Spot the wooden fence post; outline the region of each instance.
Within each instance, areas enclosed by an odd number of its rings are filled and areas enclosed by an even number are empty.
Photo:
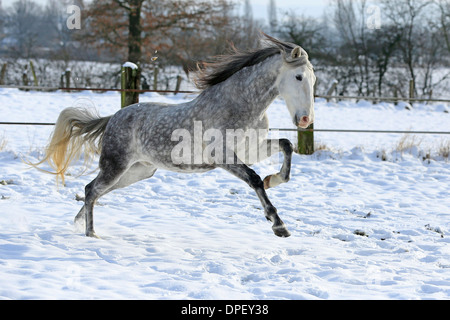
[[[412,99],[414,98],[414,92],[415,87],[414,80],[411,79],[409,82],[409,98]],[[411,103],[413,102],[411,101],[410,101]]]
[[[310,129],[314,130],[314,124],[312,124],[305,129],[307,130],[298,129],[297,134],[297,140],[298,148],[297,152],[300,154],[310,155],[314,153],[314,132],[312,131],[307,131]],[[334,79],[332,90],[329,90],[329,92],[327,95],[331,95],[330,91],[333,91],[336,87],[338,83],[338,81]],[[313,92],[314,98],[316,95],[316,91],[317,87],[315,84]],[[317,85],[317,81],[316,79],[316,83]]]
[[[153,88],[153,90],[157,90],[158,80],[158,71],[159,73],[158,65],[155,65],[154,70]]]
[[[66,88],[70,88],[71,84],[70,81],[71,83],[71,71],[70,69],[66,69],[65,73],[66,87]]]
[[[174,95],[176,95],[180,89],[181,84],[182,80],[182,78],[179,74],[177,77],[176,87],[175,90]]]
[[[0,77],[0,85],[4,85],[5,83],[5,79],[6,73],[7,63],[4,63],[1,70]]]
[[[314,133],[313,131],[309,131],[309,129],[314,129],[314,124],[309,125],[306,130],[298,129],[298,149],[297,151],[299,154],[310,155],[314,153]]]
[[[29,66],[25,65],[25,70],[23,71],[22,78],[22,82],[24,86],[28,86],[29,85],[28,72],[28,67]],[[27,89],[25,89],[25,91],[30,91]]]
[[[394,88],[394,96],[395,100],[394,101],[394,105],[398,105],[398,98],[397,100],[398,96],[398,92],[397,88]]]
[[[60,88],[70,88],[71,71],[70,69],[66,69],[65,71],[61,73],[60,80]],[[70,90],[65,90],[65,92],[70,92]]]
[[[140,72],[139,67],[135,64],[130,62],[126,62],[122,67],[121,74],[121,89],[125,90],[129,89],[140,90]],[[139,92],[121,92],[121,107],[123,108],[128,106],[139,102]]]
[[[38,82],[35,71],[34,65],[32,61],[30,59],[29,65],[30,63],[30,67],[33,77],[34,86],[38,87],[36,86],[38,86]]]
[[[434,90],[430,89],[429,94],[429,100],[431,100],[432,99],[433,91]],[[426,103],[429,104],[429,101]]]
[[[334,79],[332,82],[332,83],[326,94],[327,96],[331,96],[335,90],[338,84],[338,80]],[[331,101],[330,100],[330,98],[327,98],[327,102]]]

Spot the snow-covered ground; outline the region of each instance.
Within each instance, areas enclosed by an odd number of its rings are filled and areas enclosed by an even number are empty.
[[[267,192],[292,234],[288,239],[275,237],[255,194],[247,185],[221,170],[200,174],[184,175],[160,170],[151,179],[111,193],[100,199],[95,211],[95,227],[102,240],[84,237],[82,228],[73,224],[73,218],[83,204],[75,199],[83,194],[84,187],[96,174],[78,177],[76,164],[71,170],[65,187],[57,187],[53,176],[28,168],[21,160],[22,155],[33,161],[40,157],[53,126],[0,126],[0,299],[450,299],[450,162],[438,150],[448,145],[449,136],[415,136],[413,147],[402,151],[398,144],[403,134],[333,133],[315,133],[315,139],[326,149],[309,156],[294,155],[291,181]],[[345,102],[331,103],[320,100],[316,104],[316,128],[449,131],[450,125],[449,107],[445,105],[416,105],[409,111],[402,105]],[[77,105],[97,108],[102,116],[119,110],[119,94],[25,92],[12,89],[0,89],[0,121],[54,122],[62,108]],[[268,110],[272,128],[293,128],[283,101],[278,100]],[[255,166],[255,170],[262,176],[277,172],[280,165],[276,156]],[[168,96],[144,94],[140,101],[161,101],[178,103],[194,97],[185,95]],[[278,136],[289,136],[295,142],[295,134],[279,132]]]

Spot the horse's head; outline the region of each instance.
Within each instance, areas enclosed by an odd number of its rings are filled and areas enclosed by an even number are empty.
[[[284,61],[278,79],[278,90],[280,95],[285,101],[292,118],[294,124],[299,127],[305,128],[314,122],[314,86],[316,79],[313,68],[308,59],[307,53],[300,46],[296,46],[289,52],[284,51]]]

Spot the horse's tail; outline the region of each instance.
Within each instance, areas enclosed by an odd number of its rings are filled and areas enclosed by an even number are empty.
[[[63,110],[58,117],[55,127],[45,151],[45,157],[39,162],[35,164],[28,163],[37,169],[54,174],[64,182],[64,175],[72,161],[79,158],[84,151],[84,166],[86,171],[91,161],[93,155],[101,152],[101,143],[107,124],[111,117],[101,117],[97,114],[89,110],[82,108],[71,107]],[[37,166],[47,161],[56,172],[47,171],[37,167]]]

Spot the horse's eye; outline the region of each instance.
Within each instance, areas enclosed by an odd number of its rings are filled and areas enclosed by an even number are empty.
[[[304,80],[303,79],[302,75],[296,75],[296,80],[300,81]]]

